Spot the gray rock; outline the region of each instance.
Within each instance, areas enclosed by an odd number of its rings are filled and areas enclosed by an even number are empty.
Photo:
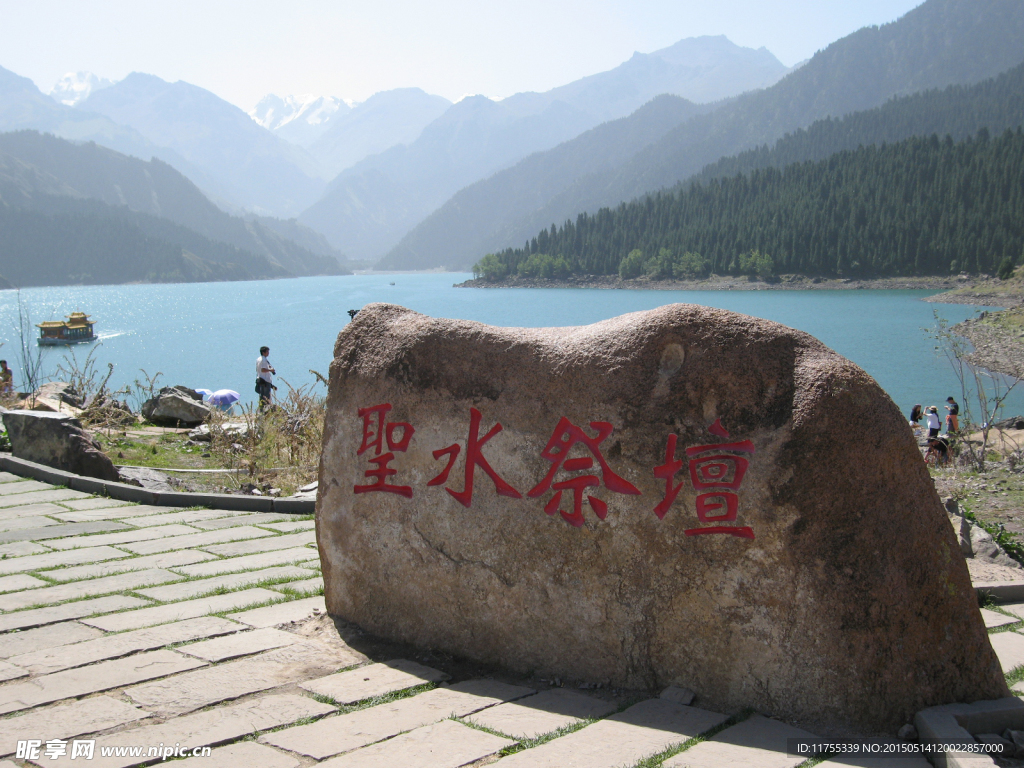
[[[898,738],[905,742],[916,743],[919,737],[917,730],[913,724],[908,723],[902,726],[898,732]]]
[[[676,686],[670,686],[661,692],[660,698],[680,704],[688,707],[693,701],[695,697],[695,693],[689,689]]]
[[[1020,569],[1023,568],[1017,561],[1009,557],[998,545],[990,534],[978,525],[970,525],[970,545],[975,559],[983,559],[1002,566]]]
[[[1003,757],[1012,757],[1016,755],[1017,751],[1017,745],[1013,742],[997,734],[990,733],[988,734],[976,734],[974,738],[980,744],[989,745],[991,748],[988,753],[992,755]]]
[[[957,537],[962,554],[966,557],[973,557],[974,553],[972,548],[971,537],[971,524],[967,519],[959,515],[949,515],[950,522]]]
[[[67,414],[39,411],[14,410],[5,412],[3,418],[15,457],[77,474],[106,480],[117,481],[119,476],[111,461],[103,452],[99,444],[89,436],[77,419]]]
[[[140,467],[119,467],[118,471],[122,482],[151,490],[166,491],[171,491],[175,490],[170,477],[164,473],[150,468]]]
[[[211,409],[202,402],[202,397],[195,391],[180,385],[161,389],[155,396],[144,403],[141,410],[144,417],[151,422],[188,426],[195,426],[205,421],[211,413]]]

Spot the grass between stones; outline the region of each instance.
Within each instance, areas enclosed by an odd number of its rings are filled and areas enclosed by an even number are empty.
[[[744,709],[739,713],[730,717],[722,723],[697,736],[670,747],[656,754],[647,757],[634,764],[633,768],[659,768],[664,761],[699,744],[712,738],[722,731],[748,718],[754,713],[754,709]]]
[[[527,739],[522,739],[476,723],[464,717],[453,716],[448,718],[468,727],[502,738],[513,740],[517,743],[504,748],[498,752],[499,757],[504,757],[522,751],[536,747],[562,736],[567,735],[599,721],[603,718],[586,718],[577,723],[567,725],[536,737]]]
[[[343,715],[384,704],[402,700],[433,689],[437,687],[435,683],[426,683],[422,685],[369,698],[350,704],[342,704],[329,697],[310,692],[312,698],[322,703],[337,707],[339,714]],[[360,664],[337,670],[341,672],[358,668],[367,664]]]

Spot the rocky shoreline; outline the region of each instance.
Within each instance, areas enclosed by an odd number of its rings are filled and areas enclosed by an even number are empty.
[[[528,278],[516,276],[494,281],[478,278],[455,284],[454,287],[478,288],[560,288],[655,290],[677,291],[682,290],[704,291],[761,290],[931,290],[951,291],[971,284],[971,279],[965,276],[869,279],[830,279],[797,275],[784,275],[770,282],[754,278],[713,276],[704,280],[654,280],[644,277],[626,280],[616,276],[588,275],[567,277],[563,279]]]
[[[974,349],[969,356],[969,360],[988,370],[1019,378],[1024,378],[1024,339],[1017,330],[1003,327],[992,322],[990,314],[986,312],[975,318],[971,318],[954,326],[952,330],[970,342]]]

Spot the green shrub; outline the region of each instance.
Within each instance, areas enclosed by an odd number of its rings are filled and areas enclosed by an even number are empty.
[[[1013,276],[1015,268],[1013,261],[1008,256],[1002,260],[997,271],[997,277],[1001,280],[1006,280]]]
[[[634,249],[620,262],[619,269],[620,278],[625,279],[634,279],[640,276],[644,271],[644,257],[642,251],[638,249]]]
[[[507,276],[509,272],[508,266],[501,261],[495,254],[487,254],[478,262],[473,266],[472,270],[475,278],[482,278],[489,281],[500,280]]]

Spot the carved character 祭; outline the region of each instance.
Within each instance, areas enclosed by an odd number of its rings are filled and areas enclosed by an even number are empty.
[[[563,416],[558,423],[553,434],[541,454],[552,465],[545,478],[527,493],[528,497],[535,498],[551,490],[555,492],[544,508],[547,514],[552,515],[557,510],[565,520],[575,527],[581,527],[584,523],[582,500],[585,489],[600,486],[602,482],[610,490],[621,494],[640,495],[640,491],[610,468],[599,447],[602,442],[613,432],[613,426],[606,422],[591,422],[589,426],[598,433],[592,438]],[[556,474],[561,470],[575,472],[594,468],[595,459],[600,467],[601,477],[593,474],[580,475],[553,483]],[[607,504],[602,500],[588,493],[587,500],[596,515],[603,520],[607,514]],[[559,509],[563,490],[573,490],[573,511],[569,513]],[[570,450],[579,443],[588,449],[592,457],[569,457]]]

